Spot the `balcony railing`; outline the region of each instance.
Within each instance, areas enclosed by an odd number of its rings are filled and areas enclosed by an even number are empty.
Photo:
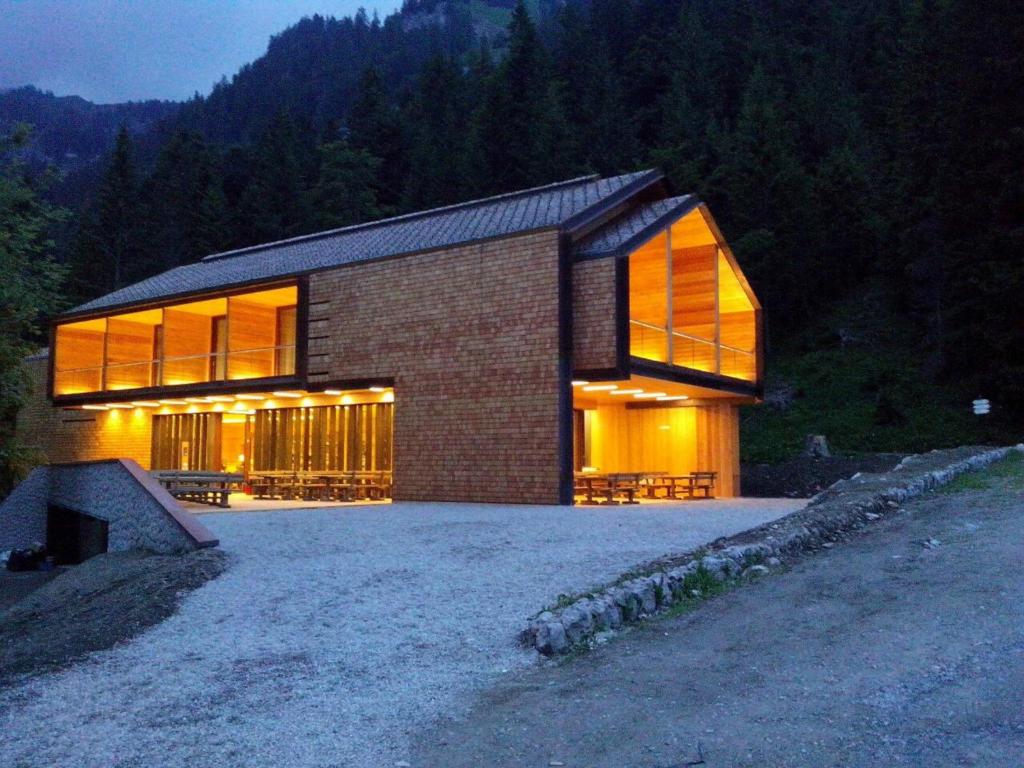
[[[674,330],[671,334],[672,346],[672,364],[678,366],[751,381],[756,380],[756,356],[754,352],[715,342]],[[666,328],[642,321],[630,319],[630,352],[632,356],[663,362],[668,360],[668,345],[669,335]]]
[[[111,363],[101,366],[56,370],[54,376],[54,392],[58,395],[137,389],[205,383],[226,380],[240,380],[291,375],[295,373],[295,345],[282,345],[271,347],[196,355],[163,357],[159,359],[122,363]]]

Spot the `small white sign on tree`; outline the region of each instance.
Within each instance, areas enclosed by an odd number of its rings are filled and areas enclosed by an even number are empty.
[[[983,399],[979,398],[972,402],[973,412],[976,415],[984,415],[989,414],[991,409],[990,402],[988,399]]]

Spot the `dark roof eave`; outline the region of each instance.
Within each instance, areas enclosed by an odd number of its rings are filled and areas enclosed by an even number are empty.
[[[694,195],[688,195],[685,199],[662,215],[614,248],[602,251],[584,253],[575,257],[574,261],[586,261],[599,259],[625,256],[666,228],[678,219],[703,205],[702,201]]]
[[[377,262],[475,245],[493,241],[531,235],[546,231],[559,231],[559,225],[546,225],[497,236],[485,237],[428,249],[415,249],[376,257],[292,272],[245,281],[225,283],[212,288],[167,294],[147,300],[131,301],[83,310],[73,309],[53,317],[52,324],[75,320],[82,320],[149,308],[157,307],[187,299],[218,295],[239,289],[291,284],[303,276]]]
[[[661,172],[653,169],[616,192],[601,203],[579,213],[562,223],[562,231],[573,241],[579,240],[614,218],[638,195],[656,185],[665,182],[665,175]]]

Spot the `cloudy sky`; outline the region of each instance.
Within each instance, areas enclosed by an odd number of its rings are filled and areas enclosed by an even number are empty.
[[[204,95],[222,75],[231,76],[241,66],[263,53],[269,37],[308,14],[349,16],[362,6],[383,16],[399,7],[402,0],[0,0],[0,89],[29,84],[59,95],[74,94],[99,103],[153,98],[184,99],[198,91]]]

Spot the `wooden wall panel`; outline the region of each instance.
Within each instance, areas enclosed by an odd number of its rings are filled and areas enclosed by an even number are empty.
[[[113,390],[146,387],[157,383],[152,381],[153,369],[152,361],[153,351],[154,327],[147,324],[111,318],[107,326],[106,355],[107,372],[106,379],[106,388]]]
[[[663,471],[679,475],[697,470],[696,429],[695,408],[628,409],[624,406],[603,405],[594,410],[591,422],[591,463],[601,472],[630,472]]]
[[[209,357],[212,334],[210,316],[203,315],[171,309],[167,309],[164,314],[164,346],[163,385],[171,385],[202,382],[209,380]]]
[[[151,457],[152,469],[179,469],[193,471],[221,471],[221,413],[216,413],[156,415],[152,417],[152,440]],[[187,461],[183,461],[183,447],[186,442],[189,448]]]
[[[249,302],[233,297],[229,301],[228,316],[228,346],[229,350],[228,379],[240,379],[273,376],[275,367],[276,319],[276,308]]]
[[[708,340],[713,340],[715,336],[715,269],[716,249],[714,245],[673,249],[673,329]]]
[[[104,351],[104,334],[102,330],[83,329],[70,326],[58,326],[55,341],[55,374],[54,389],[56,394],[71,394],[81,392],[99,391],[102,387],[102,370]]]
[[[718,495],[726,497],[739,495],[739,477],[740,473],[739,452],[739,418],[737,406],[724,404],[697,408],[697,440],[699,469],[718,472]]]
[[[739,432],[738,409],[731,405],[718,405],[687,407],[629,409],[624,406],[601,405],[591,414],[591,464],[602,472],[643,472],[664,471],[674,474],[685,474],[696,471],[716,471],[719,477],[717,495],[721,497],[737,496],[739,491]]]

